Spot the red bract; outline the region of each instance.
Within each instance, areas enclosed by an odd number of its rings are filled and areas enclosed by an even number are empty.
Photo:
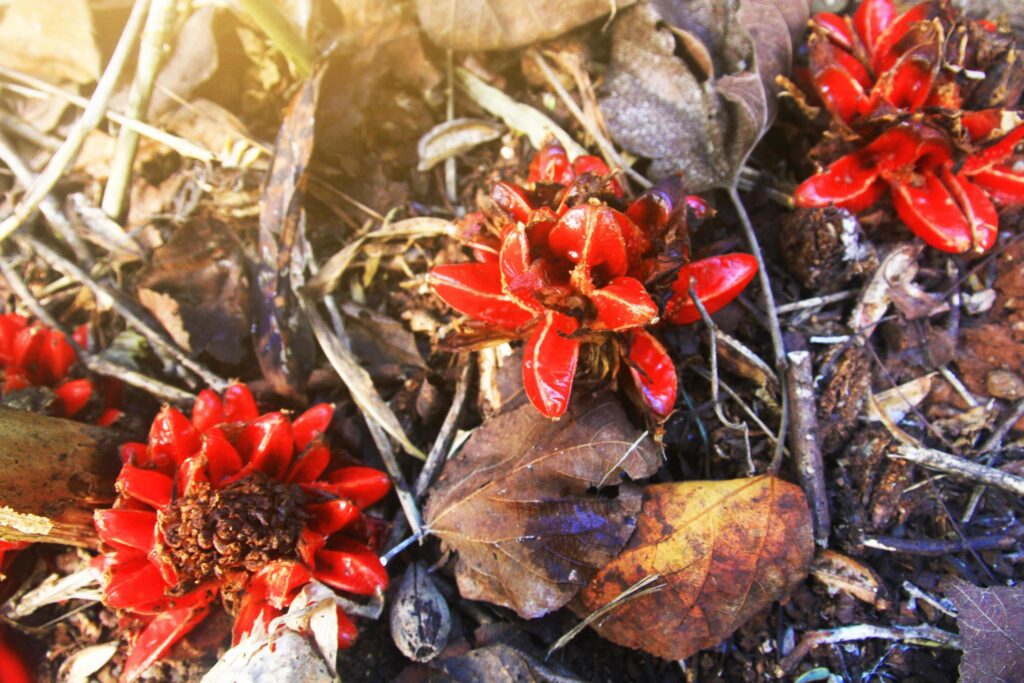
[[[500,181],[492,189],[491,198],[500,210],[495,231],[488,231],[486,216],[475,214],[460,223],[460,238],[472,247],[478,262],[436,266],[428,276],[434,291],[453,308],[486,325],[491,331],[507,338],[525,337],[523,380],[527,397],[545,415],[556,419],[566,411],[582,344],[611,342],[627,365],[644,401],[655,416],[663,419],[671,413],[675,401],[677,380],[673,363],[662,345],[645,328],[664,317],[680,324],[699,319],[689,295],[690,283],[710,311],[715,312],[739,294],[756,272],[756,261],[748,255],[735,254],[689,263],[687,212],[701,218],[711,211],[701,199],[684,194],[677,177],[668,179],[627,206],[622,203],[624,191],[602,160],[586,155],[570,163],[563,148],[551,144],[533,157],[526,187]],[[667,300],[662,311],[657,302]]]
[[[280,411],[261,415],[247,386],[239,384],[229,388],[222,397],[206,389],[199,394],[190,418],[166,405],[152,423],[148,443],[127,443],[120,448],[124,464],[117,481],[118,497],[113,508],[95,512],[96,531],[110,550],[103,556],[105,605],[122,610],[143,625],[125,664],[125,679],[133,680],[208,616],[217,597],[234,617],[233,635],[236,642],[260,619],[265,623],[285,612],[300,589],[313,578],[335,588],[359,595],[374,595],[385,588],[389,579],[375,552],[366,544],[367,526],[361,511],[387,494],[391,483],[384,473],[365,467],[339,467],[327,472],[331,458],[322,436],[333,416],[332,405],[316,405],[292,421]],[[339,646],[349,646],[355,637],[355,625],[339,612]]]
[[[929,245],[947,252],[984,251],[993,246],[999,229],[995,203],[1014,205],[1024,204],[1024,173],[1013,163],[1016,146],[1024,135],[1024,127],[1014,113],[997,109],[968,110],[960,80],[968,72],[977,75],[965,61],[976,51],[968,46],[973,37],[987,32],[976,24],[969,29],[943,5],[927,1],[899,14],[891,0],[865,0],[851,19],[825,13],[813,17],[808,42],[812,83],[845,138],[855,141],[861,148],[841,157],[802,184],[795,193],[797,206],[816,207],[834,204],[855,212],[864,210],[889,193],[899,218]],[[948,54],[952,42],[960,45],[954,55]]]

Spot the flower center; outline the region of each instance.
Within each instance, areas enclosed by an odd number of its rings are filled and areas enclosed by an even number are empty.
[[[298,486],[283,483],[258,472],[215,491],[206,483],[197,484],[192,495],[177,498],[159,518],[164,540],[164,551],[178,573],[180,585],[200,582],[212,573],[219,577],[237,570],[254,572],[270,561],[294,556],[296,544],[305,522],[303,493]]]

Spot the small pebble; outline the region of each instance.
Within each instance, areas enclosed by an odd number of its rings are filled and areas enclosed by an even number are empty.
[[[986,377],[986,389],[990,396],[997,398],[1009,400],[1016,400],[1024,396],[1024,379],[1014,373],[1007,370],[997,369],[989,372]]]

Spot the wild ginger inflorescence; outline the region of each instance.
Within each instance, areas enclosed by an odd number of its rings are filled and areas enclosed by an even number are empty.
[[[930,246],[951,253],[987,251],[996,241],[999,223],[997,207],[1024,205],[1024,158],[1017,149],[1024,136],[1021,112],[1015,111],[1024,90],[1024,71],[1012,33],[989,22],[969,20],[945,2],[923,2],[899,14],[892,0],[865,0],[851,18],[824,12],[813,17],[808,42],[811,85],[831,115],[831,129],[820,148],[832,163],[800,185],[794,197],[800,207],[840,206],[856,213],[868,209],[888,194],[900,220]],[[836,148],[846,152],[835,159]]]
[[[678,177],[670,177],[630,203],[609,168],[597,157],[583,155],[570,162],[564,150],[553,143],[534,155],[525,185],[497,181],[491,189],[492,210],[471,215],[460,222],[458,238],[472,248],[476,262],[440,265],[430,270],[429,281],[435,293],[453,308],[478,322],[490,338],[526,338],[522,376],[527,397],[545,415],[556,419],[566,411],[583,345],[589,345],[614,368],[624,363],[649,411],[660,420],[671,414],[676,400],[677,376],[673,360],[649,328],[660,322],[684,324],[700,320],[700,313],[689,292],[691,285],[706,309],[714,313],[735,298],[756,274],[756,259],[740,252],[690,262],[688,217],[704,217],[712,211],[701,199],[686,194]]]
[[[118,610],[137,635],[124,666],[124,679],[135,679],[208,616],[220,604],[233,618],[235,643],[260,620],[265,624],[284,613],[302,587],[315,579],[339,591],[362,596],[376,595],[387,586],[388,576],[373,548],[373,525],[361,511],[381,499],[391,488],[386,474],[361,466],[332,467],[332,456],[323,436],[333,416],[333,406],[320,403],[293,420],[281,412],[260,414],[249,388],[239,383],[228,388],[222,397],[206,389],[197,398],[190,419],[174,408],[165,406],[153,421],[147,443],[125,443],[121,448],[123,467],[117,479],[118,496],[112,508],[95,512],[96,531],[110,550],[99,558],[104,573],[103,604]],[[339,646],[347,647],[355,640],[356,626],[338,608]]]

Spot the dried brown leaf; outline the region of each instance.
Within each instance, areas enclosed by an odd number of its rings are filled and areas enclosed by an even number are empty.
[[[459,554],[456,575],[462,596],[508,606],[525,618],[539,617],[564,605],[600,568],[617,555],[632,534],[641,503],[640,490],[624,478],[636,480],[651,476],[660,466],[660,456],[648,437],[640,435],[630,424],[620,404],[608,393],[573,405],[559,422],[546,419],[528,404],[487,421],[473,435],[459,454],[448,462],[426,508],[425,517],[430,530]],[[618,495],[598,495],[592,489],[618,485]]]
[[[535,658],[509,645],[503,644],[496,644],[475,649],[465,654],[449,657],[440,662],[440,667],[447,676],[446,680],[458,683],[476,683],[482,681],[493,683],[579,683],[579,679],[566,676],[557,672],[551,667],[538,662]]]
[[[635,0],[567,0],[554,3],[541,0],[415,0],[421,26],[431,40],[441,47],[466,51],[508,49],[546,40],[632,4]]]
[[[961,682],[966,683],[1008,683],[1024,680],[1024,588],[995,586],[988,588],[981,588],[962,581],[954,581],[947,594],[958,610],[958,623],[965,653],[960,665]]]
[[[88,0],[14,0],[7,9],[0,26],[0,65],[42,77],[53,82],[68,80],[83,84],[91,83],[98,78],[101,66],[101,56],[95,40],[92,16]]]
[[[653,159],[652,174],[657,176],[681,172],[691,192],[734,185],[739,170],[776,115],[777,76],[789,73],[794,40],[798,40],[809,13],[806,0],[741,0],[738,5],[701,0],[678,2],[651,0],[625,11],[615,24],[612,39],[612,58],[607,79],[607,93],[600,103],[614,139],[631,152]]]
[[[572,610],[583,617],[610,602],[639,580],[657,573],[667,585],[663,590],[627,601],[593,625],[600,635],[618,644],[639,649],[666,659],[681,660],[704,648],[714,646],[758,612],[789,593],[807,575],[814,551],[810,512],[800,487],[770,476],[726,481],[702,481],[652,485],[644,489],[644,503],[635,534],[624,551],[598,574],[572,604]]]

